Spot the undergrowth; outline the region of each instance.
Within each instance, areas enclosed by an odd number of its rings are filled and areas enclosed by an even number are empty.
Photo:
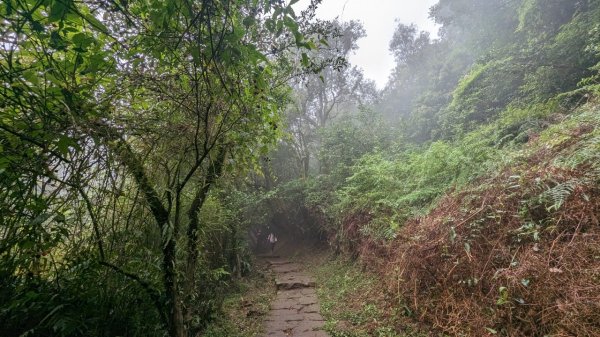
[[[319,297],[321,308],[321,313],[326,320],[325,329],[332,337],[365,337],[369,336],[388,337],[413,337],[428,336],[427,334],[418,332],[419,330],[410,318],[411,312],[407,307],[390,305],[386,300],[386,296],[381,286],[381,281],[373,274],[360,268],[356,262],[343,257],[327,257],[313,263],[313,269],[317,280],[317,293]]]
[[[395,292],[397,298],[406,299],[421,320],[448,334],[460,336],[485,335],[520,336],[599,336],[600,320],[598,299],[600,270],[599,227],[600,194],[599,181],[600,120],[598,106],[592,103],[584,106],[529,136],[528,144],[519,149],[515,148],[495,173],[491,172],[442,197],[426,216],[409,220],[398,232],[397,239],[382,248],[387,261],[375,268],[384,276],[388,290]],[[370,249],[360,257],[374,265],[381,259]],[[373,244],[367,241],[362,245]]]
[[[250,275],[236,282],[228,294],[223,304],[221,311],[214,316],[214,320],[209,325],[201,337],[252,337],[260,335],[262,331],[264,319],[269,310],[270,304],[275,297],[276,292],[271,277],[269,269],[264,266],[256,265],[256,269],[252,271]]]

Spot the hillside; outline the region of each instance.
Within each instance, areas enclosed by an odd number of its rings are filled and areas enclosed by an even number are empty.
[[[426,216],[409,219],[390,241],[382,245],[369,240],[359,240],[360,259],[372,267],[386,285],[386,291],[392,298],[409,305],[415,317],[451,335],[478,335],[497,334],[509,336],[596,336],[599,330],[600,252],[600,224],[598,220],[600,209],[600,157],[600,124],[598,104],[593,100],[569,115],[562,115],[559,122],[536,134],[519,150],[506,156],[495,173],[485,175],[443,196]],[[347,231],[355,224],[347,223]]]

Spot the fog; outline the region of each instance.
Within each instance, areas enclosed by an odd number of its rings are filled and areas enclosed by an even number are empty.
[[[367,5],[365,0],[325,0],[317,10],[317,17],[324,20],[329,20],[337,18],[343,21],[357,20],[363,24],[367,35],[358,41],[359,49],[349,57],[350,62],[363,70],[366,77],[374,81],[380,90],[384,87],[394,66],[394,59],[389,50],[389,43],[392,38],[397,22],[408,24],[414,23],[421,29],[428,32],[433,36],[437,36],[438,26],[429,17],[429,8],[438,1],[432,0],[415,1],[409,0],[377,0],[369,1]],[[302,0],[295,6],[299,9],[305,8],[310,1]]]

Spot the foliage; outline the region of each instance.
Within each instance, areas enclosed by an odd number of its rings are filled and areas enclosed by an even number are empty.
[[[199,333],[219,306],[225,283],[233,274],[241,274],[245,255],[241,242],[242,230],[232,220],[226,198],[210,191],[232,171],[246,172],[257,167],[261,156],[266,154],[281,134],[277,127],[289,91],[284,81],[302,70],[297,60],[307,61],[306,52],[318,48],[318,40],[304,35],[305,29],[316,35],[320,31],[308,22],[314,9],[296,16],[290,4],[270,1],[180,1],[144,0],[124,2],[100,1],[5,1],[0,8],[2,37],[0,53],[0,212],[0,269],[7,282],[2,289],[2,313],[8,335],[46,335],[52,333],[67,335],[163,335],[180,336]],[[132,302],[144,307],[132,315]],[[82,292],[92,275],[94,287]],[[271,46],[281,52],[270,56]],[[32,320],[19,325],[25,315]],[[92,266],[82,272],[81,263]],[[73,304],[82,302],[81,312]],[[105,321],[102,331],[97,325]]]
[[[448,130],[444,135],[455,135],[466,130],[472,130],[475,126],[484,124],[497,116],[509,103],[515,99],[517,93],[514,88],[520,86],[522,80],[523,67],[517,64],[511,59],[492,62],[483,65],[476,65],[458,84],[453,94],[453,99],[446,111],[443,112],[441,124],[443,129]]]
[[[356,160],[366,154],[383,148],[387,148],[393,145],[394,135],[394,129],[386,125],[380,114],[363,106],[358,113],[341,117],[335,123],[320,130],[321,140],[322,144],[319,153],[319,159],[323,166],[327,167],[332,180],[342,183],[349,174],[349,170]]]
[[[427,42],[411,43],[407,41],[423,41],[415,29],[409,29],[400,25],[396,33],[408,42],[392,41],[392,48],[401,48],[397,51],[410,57],[397,61],[397,66],[384,92],[379,109],[391,120],[406,124],[404,134],[414,141],[419,142],[454,138],[496,119],[503,110],[513,107],[526,107],[534,103],[542,103],[560,93],[574,90],[582,79],[593,76],[593,66],[598,63],[598,55],[593,46],[597,45],[597,32],[595,28],[599,9],[597,1],[509,1],[501,3],[475,0],[459,1],[441,1],[432,8],[431,15],[442,26],[440,30],[441,39]]]
[[[26,335],[41,335],[68,336],[89,335],[106,336],[123,333],[133,336],[141,336],[156,335],[161,329],[160,318],[143,289],[126,278],[109,272],[92,259],[83,257],[56,271],[58,281],[50,281],[40,276],[33,276],[25,283],[9,276],[4,277],[2,290],[3,310],[0,317],[4,323],[0,330],[3,336],[12,336],[19,331]]]
[[[495,165],[494,159],[501,155],[501,150],[482,133],[473,133],[459,142],[451,143],[440,141],[433,143],[429,146],[393,154],[376,153],[366,155],[360,159],[352,169],[351,175],[346,182],[337,192],[339,202],[335,206],[338,214],[355,214],[368,212],[374,219],[364,232],[378,239],[390,239],[395,236],[395,232],[407,219],[424,214],[434,203],[437,198],[453,188],[459,188],[478,176],[484,174]]]
[[[421,271],[410,267],[431,259],[448,275],[459,275],[458,286],[429,294],[434,298],[452,290],[494,284],[484,292],[495,295],[489,307],[499,321],[472,328],[511,334],[502,323],[521,313],[519,305],[545,274],[536,278],[527,267],[519,270],[518,284],[508,277],[483,279],[471,273],[473,254],[495,251],[506,260],[513,246],[523,247],[560,239],[559,225],[576,241],[579,225],[573,230],[573,219],[598,220],[588,215],[598,180],[597,101],[600,60],[600,2],[555,0],[440,0],[431,10],[431,17],[441,25],[439,39],[433,39],[413,25],[398,24],[389,47],[397,62],[387,86],[381,93],[343,58],[353,52],[365,32],[359,23],[313,21],[317,0],[306,11],[296,14],[292,6],[298,1],[186,0],[83,1],[5,0],[0,8],[0,219],[0,315],[2,336],[198,335],[218,313],[232,280],[248,272],[250,249],[244,238],[265,225],[287,228],[291,236],[323,238],[325,233],[337,249],[345,244],[368,260],[393,242],[409,238],[423,261],[405,260],[411,278]],[[361,327],[386,315],[377,303],[368,303],[364,310],[348,313],[343,319]],[[367,287],[376,281],[361,283],[359,275],[340,266],[345,275],[330,274],[342,291]],[[496,188],[504,191],[488,206],[501,212],[468,213]],[[394,334],[394,326],[384,325],[357,333]],[[589,259],[589,250],[576,255],[567,244],[563,256]],[[482,232],[502,242],[488,250]],[[399,308],[406,313],[419,310],[418,302]],[[586,306],[576,306],[582,317],[593,317]],[[439,319],[451,320],[452,316],[439,308]],[[434,260],[452,255],[454,265]],[[526,326],[515,324],[514,331],[527,334]],[[446,331],[464,331],[446,322]],[[418,219],[430,219],[430,232]],[[419,275],[423,288],[431,275]],[[464,204],[451,204],[455,193]],[[574,329],[590,330],[588,325],[572,325]],[[489,260],[498,269],[504,261]],[[444,214],[443,206],[457,206]],[[437,249],[434,259],[426,249]]]

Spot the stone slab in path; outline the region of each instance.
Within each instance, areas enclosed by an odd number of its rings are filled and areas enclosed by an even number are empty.
[[[272,265],[272,269],[275,273],[279,274],[283,274],[297,272],[301,271],[301,267],[299,264],[293,263],[285,263],[287,264],[282,264]]]
[[[295,289],[308,288],[312,288],[316,286],[314,279],[302,273],[298,272],[293,273],[281,274],[277,277],[275,281],[277,289],[291,290]]]
[[[319,306],[316,292],[314,288],[316,284],[313,278],[302,271],[301,265],[280,258],[278,259],[269,259],[268,261],[276,276],[275,282],[278,290],[276,298],[271,304],[271,309],[265,320],[264,333],[263,337],[329,337],[328,333],[322,330],[325,322],[319,312]]]

